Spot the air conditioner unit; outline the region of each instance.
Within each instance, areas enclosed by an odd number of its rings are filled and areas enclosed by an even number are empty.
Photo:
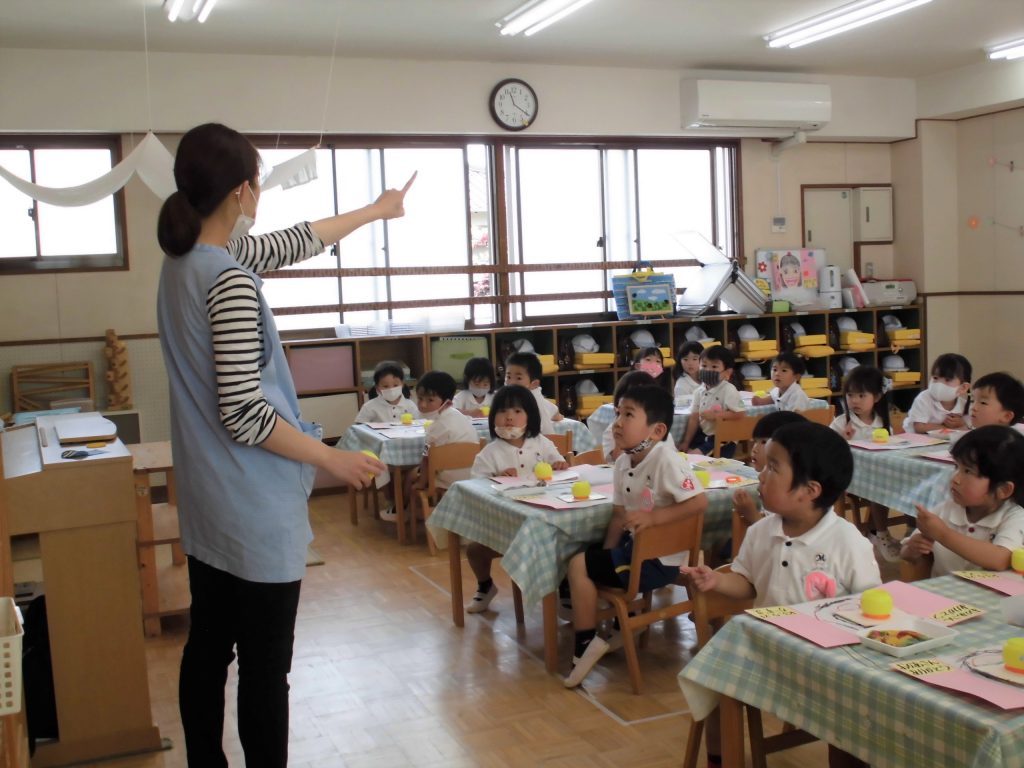
[[[804,130],[816,130],[826,124],[831,116],[831,90],[829,85],[820,84],[746,81],[694,79],[683,79],[680,84],[682,125],[684,129],[707,128],[762,128]]]

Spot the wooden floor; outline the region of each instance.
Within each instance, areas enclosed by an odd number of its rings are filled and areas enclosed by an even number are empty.
[[[430,557],[423,543],[399,548],[392,525],[364,516],[356,529],[349,524],[345,496],[319,496],[310,502],[316,549],[325,562],[306,571],[298,617],[291,683],[290,767],[319,768],[418,766],[519,768],[525,766],[680,767],[690,721],[675,675],[690,657],[695,635],[686,620],[653,632],[649,648],[641,656],[646,688],[644,696],[632,696],[622,653],[608,655],[589,677],[585,691],[568,691],[544,670],[539,606],[528,607],[525,629],[516,628],[507,576],[496,574],[500,591],[493,605],[498,611],[467,617],[464,630],[451,623],[446,556]],[[154,719],[174,747],[166,752],[102,763],[121,768],[179,768],[186,765],[177,701],[177,674],[186,627],[181,619],[165,620],[163,637],[146,641]],[[825,766],[825,747],[814,744],[769,757],[770,766]],[[234,718],[235,678],[233,672],[228,684],[228,710],[224,744],[232,766],[244,766]],[[564,624],[561,633],[562,674],[567,673],[572,631]]]

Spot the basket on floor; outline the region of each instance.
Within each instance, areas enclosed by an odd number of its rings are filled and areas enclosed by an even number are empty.
[[[20,712],[22,700],[22,649],[23,629],[20,614],[12,598],[4,597],[0,599],[0,716]]]

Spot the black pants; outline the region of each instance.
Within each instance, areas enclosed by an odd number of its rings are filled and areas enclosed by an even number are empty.
[[[301,581],[286,583],[262,583],[246,581],[212,567],[190,556],[188,562],[192,602],[190,612],[191,626],[183,654],[179,683],[179,703],[190,768],[227,768],[228,763],[222,747],[227,673],[238,647],[238,728],[247,768],[286,768],[289,724],[287,675],[291,666],[295,624]]]

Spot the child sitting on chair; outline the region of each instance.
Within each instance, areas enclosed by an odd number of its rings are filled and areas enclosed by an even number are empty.
[[[495,383],[495,371],[489,359],[485,357],[475,357],[468,360],[464,368],[462,390],[458,391],[454,398],[453,403],[456,409],[471,417],[484,417],[488,414],[482,409],[489,409],[493,399],[493,391]]]
[[[903,424],[904,432],[925,433],[942,428],[958,430],[969,428],[969,398],[972,366],[965,356],[954,353],[943,353],[936,358],[930,372],[931,379],[927,389],[919,393],[915,398]]]
[[[471,470],[472,478],[504,476],[531,477],[537,462],[549,462],[554,470],[568,469],[568,464],[553,443],[540,433],[540,415],[536,400],[530,390],[518,385],[504,386],[496,392],[488,419],[492,441],[478,453]],[[466,613],[480,613],[486,610],[497,593],[497,589],[491,577],[492,560],[502,555],[478,542],[470,542],[467,547],[467,559],[478,581],[477,591],[466,609]]]
[[[710,454],[714,447],[714,435],[718,421],[741,418],[745,413],[745,408],[737,387],[731,382],[735,374],[733,354],[723,346],[712,346],[702,352],[699,373],[701,384],[696,393],[684,436],[678,447],[681,452],[689,451]],[[734,442],[721,447],[721,455],[731,458],[737,449]]]
[[[355,419],[356,423],[380,423],[398,421],[404,413],[410,413],[414,418],[418,418],[419,414],[414,404],[406,395],[403,369],[397,362],[386,360],[381,362],[375,367],[373,375],[374,387],[371,397],[360,409]]]
[[[1002,425],[1013,426],[1019,430],[1021,421],[1024,417],[1024,384],[1006,372],[998,372],[982,376],[973,385],[970,418],[973,426]]]
[[[767,414],[758,420],[752,431],[751,466],[759,473],[764,469],[766,461],[765,450],[767,442],[779,428],[792,423],[803,423],[808,420],[800,414],[790,411],[778,411]],[[733,513],[748,527],[764,517],[769,510],[759,507],[752,495],[742,488],[738,488],[733,495]]]
[[[950,451],[957,465],[950,484],[951,498],[930,511],[917,504],[917,531],[904,542],[901,555],[905,560],[918,561],[930,554],[934,557],[931,576],[940,576],[959,570],[1006,570],[1010,567],[1012,551],[1024,545],[1024,441],[1024,435],[1006,426],[990,425],[972,430],[955,442]]]
[[[691,405],[693,397],[700,385],[699,377],[700,363],[700,358],[704,348],[700,342],[692,341],[687,341],[680,346],[678,353],[678,376],[674,390],[675,402],[676,406],[684,407]]]
[[[455,395],[456,385],[455,379],[448,373],[436,370],[425,373],[416,384],[416,391],[421,418],[430,421],[425,433],[424,455],[418,473],[417,488],[424,488],[428,485],[426,476],[429,452],[434,447],[452,443],[469,443],[478,444],[479,438],[471,420],[453,406],[452,400]],[[436,488],[447,489],[453,482],[471,477],[469,467],[463,470],[459,469],[445,470],[439,473],[436,479]],[[418,472],[410,472],[407,477],[412,478]]]
[[[610,650],[612,643],[596,635],[597,609],[597,590],[599,586],[621,588],[629,584],[634,534],[653,526],[672,523],[693,515],[703,514],[707,501],[702,488],[685,457],[676,452],[669,437],[674,411],[672,395],[659,385],[629,387],[620,400],[614,427],[615,445],[623,451],[614,465],[613,513],[603,544],[593,544],[570,560],[568,570],[575,637],[573,668],[563,684],[571,688],[579,685],[602,656]],[[676,582],[680,570],[655,559],[642,562],[640,589],[645,592]]]
[[[505,385],[519,385],[528,388],[535,398],[538,406],[541,420],[539,434],[554,434],[553,422],[564,419],[556,405],[544,398],[541,388],[542,364],[536,354],[529,352],[516,352],[508,357],[505,364]]]
[[[871,545],[853,524],[835,514],[831,507],[850,484],[854,464],[849,446],[841,436],[823,425],[809,422],[785,425],[774,432],[765,449],[765,465],[759,476],[759,492],[765,508],[773,512],[750,527],[729,573],[721,573],[704,566],[681,569],[701,592],[715,591],[737,599],[753,599],[756,606],[786,605],[815,599],[856,593],[880,584],[880,571]]]
[[[634,386],[655,385],[655,380],[649,373],[638,370],[632,370],[623,375],[616,384],[613,394],[613,408],[617,409],[620,401],[626,390]],[[605,461],[611,463],[615,461],[621,453],[621,449],[616,446],[614,438],[614,428],[615,424],[614,420],[605,430],[602,436],[602,449]]]
[[[804,360],[793,352],[783,352],[774,358],[771,369],[771,380],[775,385],[765,397],[755,397],[751,400],[753,405],[774,405],[781,411],[799,411],[808,409],[810,405],[810,400],[799,384],[800,379],[806,372],[806,366]]]

